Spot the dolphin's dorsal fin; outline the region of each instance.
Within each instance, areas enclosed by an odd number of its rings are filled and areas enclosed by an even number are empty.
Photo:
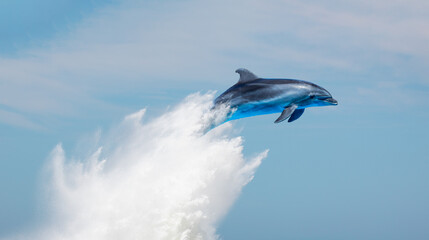
[[[251,81],[258,79],[258,77],[254,74],[248,70],[244,68],[240,68],[234,71],[240,75],[240,79],[239,79],[238,83],[243,83]]]
[[[281,114],[275,121],[275,123],[279,123],[285,120],[290,117],[297,108],[298,106],[295,104],[288,106],[283,110]]]

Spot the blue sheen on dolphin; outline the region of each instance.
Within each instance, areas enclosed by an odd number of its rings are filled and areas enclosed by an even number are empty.
[[[287,79],[282,79],[260,78],[248,70],[243,68],[235,70],[241,76],[238,82],[214,100],[215,107],[225,104],[231,107],[224,122],[237,119],[259,115],[277,113],[281,113],[279,117],[275,120],[275,124],[288,119],[288,123],[297,120],[303,113],[305,108],[321,106],[337,105],[338,103],[327,90],[313,83],[301,80]]]

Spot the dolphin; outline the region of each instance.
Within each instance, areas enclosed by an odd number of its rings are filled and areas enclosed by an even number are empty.
[[[232,120],[259,115],[277,113],[281,113],[279,117],[274,122],[279,123],[287,119],[290,123],[301,117],[304,112],[305,108],[311,107],[322,106],[337,105],[338,103],[327,90],[313,83],[301,80],[287,79],[260,78],[248,70],[243,68],[234,71],[240,75],[239,81],[219,96],[214,101],[214,108],[225,104],[229,106],[229,111],[226,116],[225,122]]]

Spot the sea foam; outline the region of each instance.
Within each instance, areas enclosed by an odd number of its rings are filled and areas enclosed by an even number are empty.
[[[206,132],[215,121],[222,121],[222,116],[226,111],[212,109],[213,93],[207,94],[192,94],[175,107],[156,118],[145,121],[145,109],[126,116],[121,123],[105,134],[100,134],[96,149],[87,157],[79,159],[68,159],[61,145],[57,145],[52,152],[47,165],[47,180],[44,185],[46,196],[44,205],[49,216],[47,222],[30,236],[35,239],[59,240],[57,239],[76,240],[89,239],[93,240],[124,239],[170,240],[177,239],[219,239],[216,228],[244,187],[253,178],[255,171],[267,154],[266,150],[250,160],[243,157],[243,139],[238,136],[230,123],[226,123]]]

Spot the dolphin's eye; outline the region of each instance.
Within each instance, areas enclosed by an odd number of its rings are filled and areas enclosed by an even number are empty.
[[[310,99],[314,99],[315,97],[315,95],[311,95],[310,98]]]

